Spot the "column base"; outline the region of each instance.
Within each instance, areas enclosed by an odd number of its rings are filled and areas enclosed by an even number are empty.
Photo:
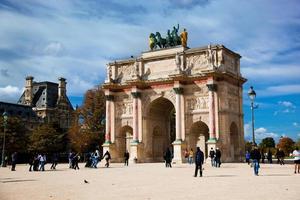
[[[107,141],[102,145],[103,149],[103,153],[102,157],[106,152],[107,151],[110,153],[111,157],[111,162],[116,162],[116,155],[115,157],[116,153],[115,150],[115,146],[112,142],[111,144],[111,141]]]
[[[130,154],[129,163],[134,164],[138,163],[139,162],[138,157],[138,150],[139,142],[136,140],[135,140],[131,142],[130,147]]]
[[[183,162],[182,149],[183,145],[182,140],[177,140],[172,143],[173,145],[173,161],[171,162],[175,162],[177,164],[181,164]]]

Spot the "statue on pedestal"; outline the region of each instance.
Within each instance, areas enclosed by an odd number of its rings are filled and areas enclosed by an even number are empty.
[[[184,48],[188,48],[187,47],[188,33],[187,32],[185,28],[184,28],[183,32],[181,32],[180,36],[181,40],[181,44]]]

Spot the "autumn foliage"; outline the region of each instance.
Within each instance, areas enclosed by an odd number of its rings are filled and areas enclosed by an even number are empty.
[[[68,133],[70,144],[72,149],[78,152],[85,152],[90,150],[94,150],[96,148],[100,148],[102,143],[104,142],[104,134],[105,126],[104,122],[105,114],[105,96],[103,91],[98,87],[87,91],[84,98],[84,102],[82,106],[76,109],[74,113],[73,121]]]

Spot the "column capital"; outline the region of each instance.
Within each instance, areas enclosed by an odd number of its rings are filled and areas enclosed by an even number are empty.
[[[141,96],[141,92],[131,92],[132,97],[135,98],[140,98]]]
[[[112,95],[105,95],[106,101],[113,101],[114,100],[114,96]]]
[[[179,87],[175,87],[177,88],[173,88],[174,92],[177,94],[183,94],[183,88]]]
[[[217,90],[217,84],[207,84],[206,86],[208,87],[209,91],[211,91],[216,92]]]

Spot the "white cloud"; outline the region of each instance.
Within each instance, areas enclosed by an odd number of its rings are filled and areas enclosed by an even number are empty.
[[[44,53],[47,55],[52,55],[54,56],[61,55],[64,50],[63,44],[59,42],[52,42],[48,44],[44,49]]]
[[[19,98],[22,92],[22,89],[19,89],[19,88],[15,86],[8,85],[4,87],[0,87],[0,91],[1,101],[6,101],[14,103],[16,103],[15,100],[16,97]]]
[[[298,127],[300,127],[298,123],[297,122],[293,122],[293,126]]]
[[[262,127],[255,129],[255,135],[258,140],[259,140],[263,139],[267,137],[271,137],[275,139],[279,138],[280,136],[279,134],[272,132],[268,131],[266,128]]]
[[[279,101],[278,104],[284,106],[285,107],[292,108],[296,108],[296,107],[292,102],[286,101]]]

